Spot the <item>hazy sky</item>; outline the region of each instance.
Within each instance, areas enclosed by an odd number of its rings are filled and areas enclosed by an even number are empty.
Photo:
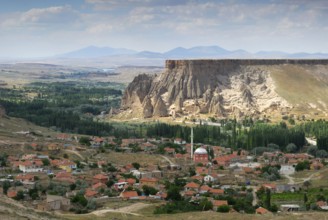
[[[237,49],[243,49],[253,52],[264,50],[279,50],[289,52],[328,52],[328,0],[186,0],[29,0],[0,0],[0,57],[25,57],[48,56],[63,53],[91,45],[129,48],[141,51],[148,50],[162,52],[178,46],[189,47],[204,45],[217,45],[230,50]]]

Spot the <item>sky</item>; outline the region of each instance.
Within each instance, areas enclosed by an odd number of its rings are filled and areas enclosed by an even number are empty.
[[[318,52],[328,53],[328,0],[0,0],[0,57],[42,57],[60,54],[92,45],[101,47],[106,46],[117,48],[126,48],[141,51],[145,50],[163,52],[178,47],[185,47],[217,45],[229,50],[243,49],[252,52],[264,51],[305,52],[313,53]]]

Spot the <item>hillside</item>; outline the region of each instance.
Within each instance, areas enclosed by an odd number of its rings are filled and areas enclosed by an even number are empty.
[[[247,116],[257,117],[270,116],[280,117],[287,114],[304,115],[308,117],[327,117],[328,98],[324,95],[328,92],[328,60],[269,60],[167,60],[165,71],[157,76],[144,74],[136,77],[127,88],[124,93],[121,106],[123,110],[117,118],[129,118],[174,117],[206,117],[210,116],[223,117],[235,117],[239,118]]]

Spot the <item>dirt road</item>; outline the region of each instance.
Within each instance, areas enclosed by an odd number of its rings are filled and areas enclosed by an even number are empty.
[[[106,213],[113,212],[119,213],[132,215],[137,216],[141,216],[141,215],[137,213],[133,213],[135,212],[146,207],[150,206],[150,204],[140,203],[136,203],[129,206],[124,207],[116,209],[109,208],[100,210],[97,210],[90,213],[93,214],[97,216],[104,216]]]

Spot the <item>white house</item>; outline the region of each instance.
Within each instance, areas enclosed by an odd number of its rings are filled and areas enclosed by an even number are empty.
[[[43,167],[41,166],[43,165],[41,161],[40,162],[38,161],[24,161],[19,164],[19,170],[20,170],[25,173],[34,172],[41,172],[43,171]]]
[[[211,175],[207,175],[205,176],[204,177],[204,182],[206,183],[213,182],[217,180],[218,179]]]
[[[295,173],[295,167],[294,167],[291,165],[281,165],[280,171],[279,169],[280,174],[287,175],[291,175]]]

